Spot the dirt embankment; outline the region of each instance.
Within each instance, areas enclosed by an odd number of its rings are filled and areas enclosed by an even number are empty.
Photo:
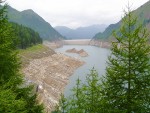
[[[48,47],[52,49],[55,49],[63,46],[64,45],[63,40],[59,40],[57,41],[50,42],[48,41],[44,41],[43,44]]]
[[[103,48],[110,48],[111,47],[111,43],[106,41],[95,40],[91,40],[89,44],[90,45],[91,45]]]
[[[36,91],[38,92],[38,100],[42,103],[44,104],[45,110],[46,112],[50,112],[55,109],[54,108],[60,97],[60,94],[63,93],[65,86],[67,85],[69,76],[72,75],[75,69],[84,64],[85,63],[77,59],[66,56],[62,54],[58,54],[54,52],[50,51],[47,51],[44,56],[38,57],[36,56],[34,59],[32,56],[32,60],[29,60],[29,62],[22,70],[25,75],[27,81],[33,83],[37,85]],[[40,55],[40,54],[41,53],[37,54]],[[41,54],[43,53],[42,51]]]

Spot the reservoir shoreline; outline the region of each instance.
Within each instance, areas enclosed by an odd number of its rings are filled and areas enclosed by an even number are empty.
[[[85,82],[86,78],[86,75],[90,73],[90,69],[94,68],[93,67],[98,71],[99,75],[100,76],[105,74],[105,70],[107,63],[106,64],[107,58],[110,54],[110,50],[106,48],[101,48],[96,46],[86,45],[63,45],[65,46],[55,49],[56,52],[62,53],[68,56],[75,57],[75,58],[80,59],[80,60],[85,62],[85,64],[80,67],[76,70],[75,71],[72,76],[69,77],[69,83],[65,88],[64,95],[66,96],[70,96],[71,93],[70,90],[71,89],[76,85],[76,81],[78,78],[81,79],[82,82]],[[86,57],[81,57],[80,55],[73,53],[69,53],[65,51],[72,48],[75,48],[76,50],[80,50],[82,49],[87,52],[88,56]]]
[[[67,85],[69,81],[69,77],[73,74],[75,70],[84,64],[84,62],[76,58],[71,57],[60,53],[53,52],[50,48],[46,50],[48,51],[37,52],[33,53],[27,56],[32,56],[31,60],[30,57],[26,58],[27,60],[28,58],[28,62],[24,67],[23,65],[22,71],[25,76],[25,79],[27,83],[33,84],[36,86],[35,89],[38,95],[38,99],[39,103],[43,103],[45,108],[45,112],[49,113],[55,109],[56,103],[57,105],[60,98],[61,93],[65,92],[64,91],[65,86]],[[25,57],[24,55],[23,59]]]
[[[44,104],[45,110],[46,112],[50,112],[53,111],[60,98],[61,93],[64,93],[65,96],[69,96],[71,93],[70,94],[70,89],[72,89],[74,85],[75,87],[76,80],[79,76],[82,81],[85,81],[85,77],[89,72],[89,70],[93,67],[95,67],[98,71],[100,75],[103,74],[105,69],[106,65],[105,63],[107,54],[109,53],[107,49],[89,45],[63,45],[61,41],[55,45],[55,43],[44,42],[44,45],[48,46],[49,50],[37,54],[32,56],[36,56],[36,58],[29,59],[29,61],[27,65],[22,69],[23,74],[24,73],[26,80],[37,86],[36,91],[37,89],[38,96],[38,100],[39,102]],[[83,49],[84,50],[90,55],[84,58],[77,54],[67,53],[66,52],[67,49],[73,48],[73,47],[77,48],[79,50]],[[99,56],[102,56],[101,60],[99,61]],[[97,64],[93,64],[95,59],[96,63]],[[51,47],[52,48],[54,49],[52,51]],[[52,52],[52,54],[50,53],[48,52]],[[98,67],[100,67],[100,71],[99,69]],[[42,57],[37,57],[40,56]]]

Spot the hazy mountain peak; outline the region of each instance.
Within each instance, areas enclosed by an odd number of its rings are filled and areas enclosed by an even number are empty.
[[[89,39],[93,37],[96,33],[101,32],[103,32],[107,26],[107,25],[102,24],[98,25],[100,24],[95,24],[93,25],[84,27],[80,27],[75,29],[71,29],[65,26],[57,26],[54,28],[64,36],[69,39],[85,39],[89,38]]]

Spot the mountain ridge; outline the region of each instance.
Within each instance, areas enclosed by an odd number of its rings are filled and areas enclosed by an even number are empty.
[[[56,26],[55,28],[57,31],[68,39],[87,39],[88,38],[89,39],[93,37],[94,35],[100,31],[104,31],[107,25],[103,24],[98,25],[100,24],[96,24],[94,25],[89,26],[85,27],[81,27],[74,29],[69,28],[65,26]]]
[[[39,33],[42,39],[51,40],[57,40],[65,38],[58,32],[47,22],[39,15],[36,13],[31,9],[23,10],[24,11],[19,11],[15,9],[10,6],[8,6],[8,18],[10,22],[14,22],[18,24],[23,25],[32,29]]]
[[[138,21],[141,22],[142,22],[142,24],[146,26],[146,27],[150,32],[150,11],[149,13],[150,7],[150,1],[149,1],[144,4],[140,6],[140,7],[133,11],[134,12],[132,13],[138,17]],[[92,39],[97,39],[101,40],[108,41],[113,39],[112,32],[114,30],[120,29],[119,28],[121,24],[121,19],[120,21],[114,24],[110,24],[105,30],[104,32],[100,32],[95,35]]]

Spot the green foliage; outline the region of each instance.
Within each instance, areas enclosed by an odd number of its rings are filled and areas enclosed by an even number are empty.
[[[93,38],[96,39],[107,41],[111,36],[112,35],[112,31],[118,29],[120,25],[120,22],[116,23],[118,24],[112,24],[107,27],[105,31],[101,33],[101,32],[96,34]]]
[[[125,18],[122,19],[122,23],[121,27],[118,32],[114,32],[114,36],[116,39],[116,41],[112,43],[112,47],[111,49],[112,53],[108,60],[108,65],[106,69],[106,74],[100,81],[96,70],[92,69],[90,74],[87,76],[86,83],[82,84],[78,78],[76,86],[73,90],[73,94],[67,99],[65,99],[65,111],[68,113],[150,113],[150,46],[148,42],[149,38],[149,35],[146,29],[142,25],[138,23],[137,18],[134,18],[133,14],[128,6],[128,12],[125,12]],[[60,108],[59,112],[62,111]]]
[[[68,110],[67,106],[68,108],[67,99],[63,96],[65,95],[61,94],[61,99],[59,101],[59,105],[56,105],[55,109],[56,110],[51,112],[53,113],[67,113],[67,108]]]
[[[25,104],[26,106],[26,104],[23,99],[18,99],[17,101],[16,96],[16,94],[10,90],[8,89],[4,89],[0,88],[1,89],[0,94],[0,112],[3,113],[20,113],[18,112],[26,113]]]
[[[12,27],[14,30],[15,35],[19,40],[19,46],[18,44],[19,48],[24,49],[30,46],[42,43],[42,39],[40,38],[39,34],[30,28],[25,27],[21,25],[19,25],[15,23],[11,23]]]
[[[75,87],[72,89],[73,93],[68,99],[63,96],[60,101],[59,108],[60,108],[58,113],[100,113],[101,109],[99,106],[101,106],[101,95],[100,97],[101,91],[101,86],[99,82],[99,79],[98,74],[94,68],[93,68],[90,73],[87,77],[86,79],[86,83],[84,84],[83,85],[79,79],[78,79],[76,83],[76,87]]]
[[[2,83],[9,81],[11,76],[12,78],[17,72],[19,67],[18,58],[16,57],[16,53],[12,52],[15,50],[15,46],[17,41],[16,40],[13,36],[13,32],[11,31],[13,31],[10,26],[4,13],[6,13],[6,7],[5,5],[3,9],[0,9],[0,59],[4,59],[2,60],[0,60],[0,75],[1,73],[0,79],[1,77],[0,82],[0,84],[4,84]]]
[[[149,59],[150,51],[150,47],[148,43],[148,39],[149,39],[148,33],[144,27],[138,23],[137,24],[137,19],[133,17],[132,13],[131,12],[129,7],[128,11],[122,21],[122,25],[119,31],[119,36],[118,33],[114,33],[114,37],[116,37],[117,41],[112,43],[112,54],[109,58],[108,66],[106,70],[106,76],[103,80],[102,90],[103,94],[103,97],[105,101],[103,104],[104,110],[105,112],[114,113],[149,113],[150,111],[149,102],[150,104],[150,66]]]
[[[77,113],[81,113],[85,112],[84,106],[85,104],[85,100],[83,92],[83,88],[81,87],[81,83],[80,79],[77,79],[76,83],[76,87],[75,87],[72,89],[73,93],[74,94],[70,96],[69,101],[69,106],[68,111],[74,113],[79,112]]]
[[[149,12],[150,8],[150,1],[148,1],[148,2],[137,9],[138,10],[133,11],[133,14],[137,16],[138,18],[138,22],[142,22],[143,26],[146,26],[149,31],[150,29],[149,25],[150,26]],[[112,36],[112,32],[115,30],[118,30],[120,27],[121,23],[120,22],[122,21],[117,22],[119,23],[109,25],[104,32],[100,33],[102,32],[96,34],[93,38],[94,39],[98,39],[108,41],[108,40],[112,40],[113,34]]]
[[[19,74],[20,67],[20,63],[18,58],[17,57],[17,53],[15,52],[16,48],[16,44],[17,40],[14,35],[13,29],[11,27],[10,23],[8,22],[6,8],[7,10],[7,6],[5,5],[1,8],[0,9],[0,112],[3,113],[42,113],[43,108],[42,106],[37,104],[36,99],[36,95],[33,94],[32,89],[29,85],[29,87],[23,87],[25,86],[22,79],[23,79],[20,73]]]
[[[30,10],[27,10],[20,12],[16,10],[9,6],[8,7],[8,17],[10,22],[14,22],[19,24],[30,28],[39,33],[39,34],[42,39],[51,40],[57,40],[65,38],[57,32],[52,26],[41,17],[32,10],[28,9]]]

